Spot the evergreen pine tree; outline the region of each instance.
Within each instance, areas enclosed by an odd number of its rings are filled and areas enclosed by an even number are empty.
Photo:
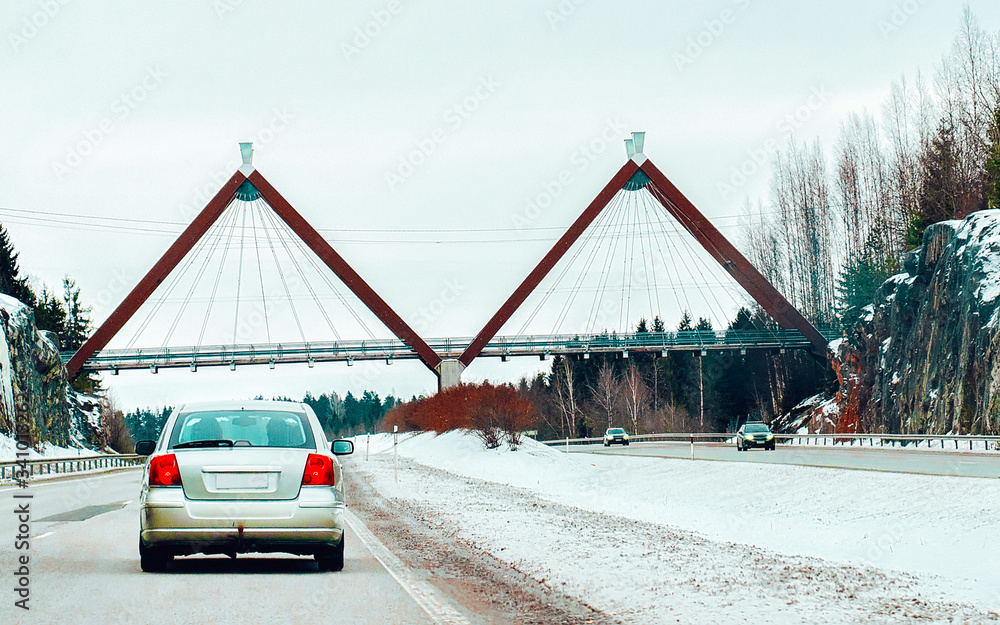
[[[0,224],[0,292],[12,296],[28,306],[33,307],[35,303],[35,297],[26,280],[20,274],[17,260],[18,254],[14,249],[4,225]]]
[[[662,319],[658,315],[654,317],[652,324],[652,331],[655,333],[661,333],[665,332],[665,325]]]
[[[836,288],[841,324],[846,328],[857,322],[862,316],[864,307],[873,303],[876,291],[886,279],[898,272],[900,262],[887,250],[888,246],[876,232],[871,232],[860,257],[845,266],[837,282]]]
[[[38,329],[54,332],[59,336],[61,344],[59,349],[65,349],[66,311],[62,301],[54,295],[43,285],[41,292],[34,306],[35,324]]]
[[[994,114],[994,123],[990,133],[991,137],[991,143],[985,168],[986,184],[986,197],[989,208],[1000,208],[1000,106],[998,106]]]
[[[80,300],[80,290],[72,279],[65,277],[63,281],[64,294],[63,299],[66,317],[63,338],[64,344],[62,349],[71,350],[76,350],[86,341],[90,333],[90,316],[91,308],[83,306]]]
[[[923,233],[928,225],[955,217],[957,213],[959,186],[959,166],[953,129],[949,126],[942,125],[921,158],[921,187],[918,200],[918,207],[911,219],[906,236],[906,243],[911,249],[921,245]]]

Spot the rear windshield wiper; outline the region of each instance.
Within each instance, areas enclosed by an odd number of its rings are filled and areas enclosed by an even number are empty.
[[[204,440],[190,441],[174,445],[173,449],[204,447],[231,447],[234,445],[234,441],[226,439],[213,439],[209,440]]]

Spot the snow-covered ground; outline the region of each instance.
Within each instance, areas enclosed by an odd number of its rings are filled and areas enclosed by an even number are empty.
[[[27,449],[29,460],[44,458],[75,458],[81,456],[92,456],[98,454],[94,450],[71,447],[60,447],[47,442],[43,442],[41,453],[32,448]],[[20,459],[17,455],[17,441],[7,435],[0,433],[0,461],[8,461]]]
[[[628,623],[789,623],[900,622],[910,620],[980,623],[1000,616],[1000,480],[942,477],[744,463],[728,463],[564,453],[529,440],[516,452],[505,448],[487,451],[473,435],[455,432],[400,437],[398,483],[394,479],[391,435],[372,436],[369,461],[365,460],[367,437],[358,437],[350,465],[384,495],[420,506],[455,530],[457,536],[550,585]]]

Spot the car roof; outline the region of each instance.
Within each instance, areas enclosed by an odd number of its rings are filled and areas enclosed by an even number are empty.
[[[178,410],[182,412],[226,410],[266,410],[292,412],[305,412],[304,405],[300,403],[285,401],[263,400],[217,400],[213,401],[187,402],[178,406]]]

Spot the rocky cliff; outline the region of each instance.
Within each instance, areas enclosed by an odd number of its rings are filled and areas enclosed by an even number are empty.
[[[878,291],[866,317],[849,332],[846,339],[832,344],[840,387],[837,396],[839,415],[836,428],[842,432],[959,433],[997,433],[1000,429],[1000,235],[1000,209],[973,213],[963,220],[940,222],[927,228],[923,246],[906,256],[904,272],[887,280]]]
[[[32,310],[16,299],[0,294],[0,393],[0,432],[11,436],[28,437],[33,445],[45,440],[61,446],[85,446],[91,443],[99,423],[99,407],[96,399],[80,395],[69,386],[66,369],[60,358],[57,337],[46,331],[40,331],[35,327]]]

